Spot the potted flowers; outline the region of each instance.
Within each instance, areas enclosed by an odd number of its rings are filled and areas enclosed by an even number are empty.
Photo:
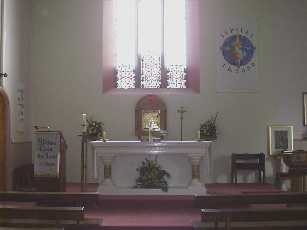
[[[98,140],[103,138],[104,126],[105,125],[101,122],[91,119],[93,118],[88,118],[90,119],[87,119],[87,135],[88,139],[94,141],[94,140]]]
[[[139,176],[136,180],[136,183],[135,188],[145,188],[156,189],[160,189],[165,192],[169,191],[168,190],[168,184],[167,180],[170,176],[170,174],[165,170],[161,168],[156,159],[155,160],[147,159],[146,157],[145,161],[142,162],[141,166],[137,168],[137,172],[139,172]]]
[[[204,140],[216,140],[217,138],[217,127],[216,123],[217,121],[218,113],[216,113],[215,116],[210,115],[212,116],[211,117],[203,123],[200,124],[199,137],[199,139]]]

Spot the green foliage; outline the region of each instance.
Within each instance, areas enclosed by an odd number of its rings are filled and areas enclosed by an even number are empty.
[[[141,166],[136,169],[139,173],[139,176],[136,180],[136,188],[160,188],[162,191],[167,192],[168,190],[168,184],[166,178],[170,178],[170,174],[165,170],[163,170],[156,160],[150,160],[146,158],[145,161],[142,162]]]
[[[217,137],[217,127],[216,123],[218,115],[218,113],[216,113],[215,116],[211,115],[211,117],[203,123],[200,126],[201,139],[216,139]]]
[[[87,119],[87,134],[89,139],[92,140],[96,140],[101,139],[103,135],[103,131],[104,127],[103,126],[104,124],[102,122],[96,121],[91,118],[89,119]]]

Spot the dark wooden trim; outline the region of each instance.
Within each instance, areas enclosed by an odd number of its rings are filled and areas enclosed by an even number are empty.
[[[303,204],[307,205],[307,192],[302,193],[290,192],[292,193],[286,192],[275,192],[273,193],[261,193],[245,194],[223,195],[209,195],[195,196],[195,207],[202,208],[215,208],[236,206],[240,205],[261,204]]]
[[[102,220],[100,219],[86,219],[88,220],[83,220],[78,223],[74,223],[70,221],[60,221],[56,223],[53,221],[47,221],[45,220],[41,222],[37,221],[37,219],[35,223],[27,222],[10,222],[8,221],[0,222],[0,226],[2,227],[13,228],[34,228],[38,229],[53,228],[60,228],[66,230],[99,230],[103,229],[102,224],[101,226]]]
[[[306,230],[306,226],[300,225],[298,224],[295,228],[292,226],[284,226],[286,225],[280,226],[260,226],[262,227],[256,226],[250,226],[252,225],[246,226],[237,226],[235,225],[231,226],[231,230],[260,230],[258,229],[265,230]],[[193,229],[196,230],[211,230],[224,229],[224,225],[220,225],[220,228],[217,228],[211,224],[207,224],[202,222],[194,222],[193,225]]]

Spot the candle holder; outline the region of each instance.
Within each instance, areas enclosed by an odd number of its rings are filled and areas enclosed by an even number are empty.
[[[82,113],[81,122],[82,133],[78,136],[81,136],[81,175],[80,182],[81,192],[84,192],[85,190],[86,183],[87,177],[87,142],[88,138],[87,125],[87,115],[86,113]]]
[[[83,192],[85,191],[85,187],[87,182],[87,138],[87,132],[85,132],[83,131],[81,135],[78,136],[81,136],[81,178],[80,182],[81,192]]]

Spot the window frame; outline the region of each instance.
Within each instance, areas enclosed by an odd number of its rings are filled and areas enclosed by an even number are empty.
[[[161,69],[162,73],[161,88],[137,88],[121,89],[116,87],[116,76],[114,68],[114,64],[115,62],[113,54],[114,41],[113,20],[113,4],[112,0],[103,0],[102,34],[102,93],[122,93],[127,94],[131,93],[133,94],[137,93],[143,94],[154,93],[171,94],[186,93],[191,92],[196,93],[200,93],[200,59],[199,14],[199,5],[200,0],[187,0],[187,28],[186,26],[187,35],[186,39],[187,43],[186,47],[187,51],[187,65],[186,88],[166,88],[165,69],[164,64]],[[137,77],[135,81],[139,81]]]

